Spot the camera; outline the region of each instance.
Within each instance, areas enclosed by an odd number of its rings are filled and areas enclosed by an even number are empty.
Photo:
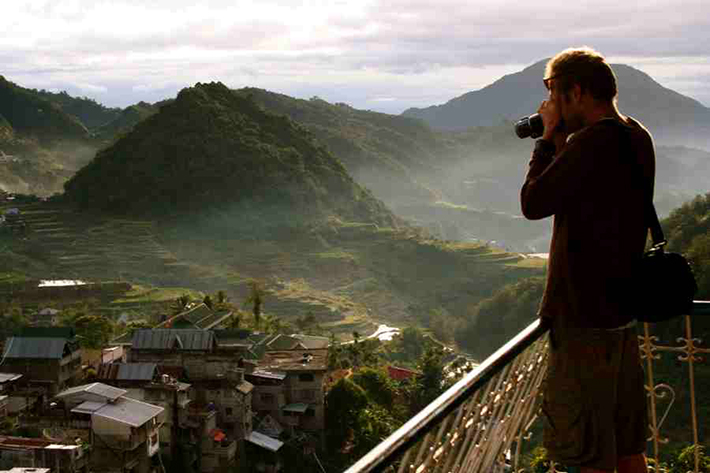
[[[533,138],[537,138],[543,135],[544,129],[544,125],[541,117],[538,113],[520,119],[515,123],[514,128],[517,135],[520,139],[529,137]]]

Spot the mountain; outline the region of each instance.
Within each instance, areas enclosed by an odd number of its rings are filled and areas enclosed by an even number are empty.
[[[59,106],[42,98],[34,91],[20,87],[0,76],[0,113],[18,134],[35,139],[42,143],[47,143],[59,140],[82,140],[88,138],[88,132],[85,126],[76,118],[61,110]]]
[[[305,126],[336,156],[340,159],[351,175],[394,209],[398,206],[424,201],[432,202],[440,198],[439,194],[431,189],[428,179],[434,174],[443,159],[454,151],[448,140],[419,121],[410,118],[356,109],[342,103],[331,104],[316,97],[309,100],[299,99],[257,88],[243,88],[236,93],[252,99],[266,110],[285,115]]]
[[[94,134],[97,139],[104,141],[112,141],[121,135],[129,131],[138,123],[146,119],[156,113],[160,109],[160,104],[150,104],[146,102],[139,102],[139,103],[129,106],[122,110],[109,122],[95,129]]]
[[[518,205],[496,205],[501,188],[506,192],[505,199],[518,194],[497,182],[484,189],[480,185],[474,189],[463,185],[463,177],[478,172],[490,172],[509,162],[514,169],[523,170],[520,157],[528,152],[513,153],[509,160],[496,153],[497,142],[510,142],[519,147],[523,145],[506,127],[492,139],[489,130],[476,130],[476,138],[437,131],[416,119],[356,109],[342,103],[331,104],[316,97],[309,100],[298,99],[256,88],[244,88],[235,92],[254,101],[267,110],[286,115],[304,126],[340,160],[355,179],[370,190],[398,215],[444,239],[496,241],[501,247],[528,248],[528,243],[547,231],[547,226],[517,218]],[[515,175],[513,185],[518,186],[522,177]],[[480,166],[476,165],[484,160],[493,161]],[[469,174],[460,173],[465,168]],[[504,209],[507,213],[495,212]]]
[[[662,86],[647,74],[627,65],[611,64],[617,78],[619,92],[619,107],[621,112],[641,120],[649,129],[657,141],[663,144],[710,148],[709,132],[710,128],[710,109],[693,99]],[[489,126],[499,124],[504,120],[515,120],[534,112],[547,96],[542,81],[547,58],[530,66],[519,72],[505,76],[488,86],[452,99],[446,103],[425,108],[412,108],[403,112],[404,116],[420,118],[434,128],[445,130],[462,130],[476,126]]]
[[[290,225],[331,216],[341,217],[351,221],[392,224],[395,219],[382,203],[353,181],[340,162],[314,140],[310,133],[286,117],[266,112],[253,101],[240,96],[220,83],[201,84],[180,91],[175,101],[160,108],[159,112],[139,123],[111,146],[98,152],[94,160],[76,174],[65,186],[66,198],[83,208],[135,215],[166,216],[216,209],[230,210],[235,220],[242,219],[249,225],[258,222],[276,225]]]
[[[93,99],[86,97],[73,97],[65,91],[57,93],[44,90],[37,91],[33,90],[39,97],[57,105],[64,112],[79,119],[87,128],[92,129],[102,126],[116,119],[122,111],[118,108],[110,108],[98,103]]]

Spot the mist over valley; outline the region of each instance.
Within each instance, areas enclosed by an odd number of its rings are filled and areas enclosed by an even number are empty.
[[[521,254],[547,252],[551,221],[526,221],[519,212],[519,194],[533,142],[516,138],[511,125],[519,117],[533,112],[544,96],[541,83],[543,61],[439,106],[408,110],[400,116],[356,109],[344,103],[329,103],[315,96],[307,101],[257,88],[230,89],[219,82],[200,83],[156,104],[139,103],[123,109],[108,108],[90,99],[25,88],[4,79],[0,80],[0,187],[6,193],[51,197],[47,203],[24,199],[3,202],[1,209],[19,208],[28,227],[25,235],[3,234],[4,256],[0,270],[33,278],[123,280],[145,285],[227,291],[234,300],[247,300],[253,280],[265,286],[266,312],[289,321],[312,313],[326,329],[348,336],[353,331],[370,332],[381,322],[430,327],[440,339],[461,344],[471,340],[484,309],[479,305],[505,287],[544,275],[544,261]],[[698,102],[663,87],[641,72],[626,65],[613,65],[619,77],[620,109],[647,125],[657,140],[656,206],[662,216],[707,190],[710,156],[706,130],[710,129],[710,111]],[[526,306],[527,318],[515,319],[499,334],[501,340],[534,316],[539,283],[534,283]]]

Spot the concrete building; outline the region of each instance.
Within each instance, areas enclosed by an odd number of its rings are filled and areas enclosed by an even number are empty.
[[[81,445],[58,444],[48,440],[32,438],[14,437],[6,437],[0,436],[0,469],[19,467],[38,469],[46,468],[55,473],[84,473],[89,471],[89,446]]]
[[[67,415],[80,420],[88,420],[92,447],[91,466],[93,470],[105,472],[118,472],[149,473],[157,471],[159,462],[152,459],[160,450],[160,429],[164,421],[164,408],[124,396],[128,391],[99,383],[93,383],[68,389],[58,394],[56,398]]]
[[[290,350],[269,351],[259,360],[257,369],[250,373],[245,373],[245,379],[254,384],[252,409],[262,414],[268,414],[284,426],[292,434],[301,431],[320,436],[325,428],[324,405],[324,381],[327,370],[327,349],[303,350]]]
[[[184,380],[191,384],[191,399],[202,404],[213,404],[217,412],[217,423],[236,438],[244,439],[252,430],[251,408],[253,386],[244,379],[244,370],[238,363],[245,355],[246,349],[242,346],[220,346],[213,332],[195,329],[142,329],[134,332],[128,360],[134,363],[154,363],[163,368],[180,368],[184,370]]]
[[[19,374],[23,375],[22,384],[50,397],[81,379],[81,351],[73,329],[68,327],[25,327],[17,336],[9,337],[5,343],[3,355],[4,360],[3,371]]]
[[[0,373],[0,419],[4,418],[10,414],[14,414],[20,411],[20,406],[24,407],[24,402],[19,403],[14,399],[16,391],[17,385],[22,375],[11,373]]]

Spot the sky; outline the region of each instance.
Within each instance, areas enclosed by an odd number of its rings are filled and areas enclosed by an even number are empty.
[[[220,81],[232,88],[257,87],[301,98],[319,97],[332,103],[343,102],[357,108],[397,114],[408,108],[440,104],[520,70],[567,47],[587,45],[600,51],[613,63],[626,63],[649,74],[659,83],[710,106],[710,4],[705,0],[656,0],[536,1],[528,2],[501,0],[300,0],[204,0],[200,2],[181,0],[16,0],[3,2],[0,18],[0,75],[22,86],[86,96],[110,107],[124,107],[140,101],[154,102],[175,96],[180,89],[202,82]]]

